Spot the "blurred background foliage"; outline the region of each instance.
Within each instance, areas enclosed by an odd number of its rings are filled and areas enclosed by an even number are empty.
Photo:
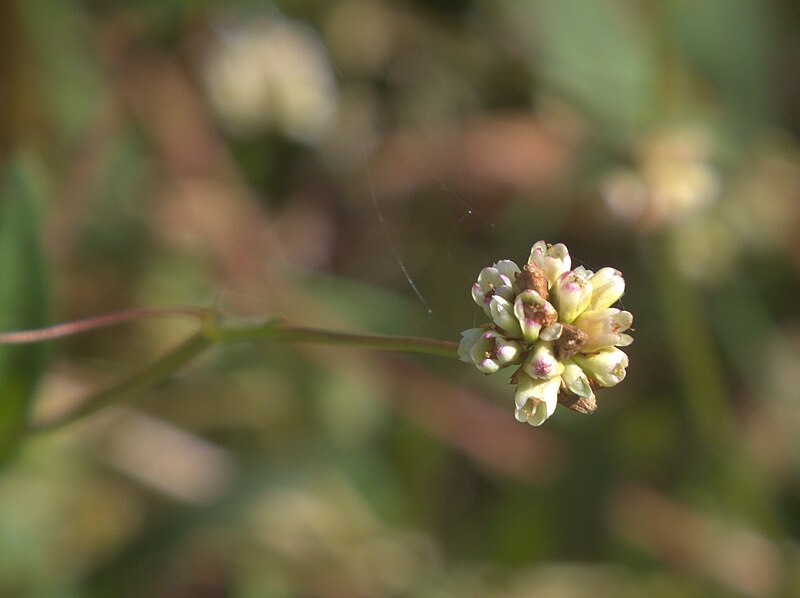
[[[139,322],[43,345],[0,349],[0,596],[763,596],[800,594],[800,276],[800,6],[791,0],[163,0],[10,0],[0,3],[0,329],[28,328],[133,306],[209,305],[236,316],[280,317],[298,325],[455,339],[479,317],[468,291],[480,268],[502,258],[523,261],[536,239],[564,242],[587,267],[615,266],[627,277],[625,307],[634,313],[636,330],[627,381],[600,394],[599,410],[590,418],[563,409],[537,430],[513,421],[512,388],[455,361],[374,354],[357,349],[248,343],[214,349],[132,405],[116,406],[58,431],[26,436],[25,422],[60,410],[154,359],[192,332],[187,322]]]

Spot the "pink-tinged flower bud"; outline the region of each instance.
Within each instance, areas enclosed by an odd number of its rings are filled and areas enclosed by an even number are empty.
[[[534,264],[544,271],[550,285],[553,285],[561,274],[571,269],[571,259],[567,247],[563,244],[550,245],[543,241],[538,241],[533,246],[528,260],[528,264]]]
[[[588,306],[592,297],[593,289],[591,282],[584,272],[576,269],[560,275],[552,290],[554,304],[559,314],[559,321],[569,324],[575,320]]]
[[[490,316],[495,324],[504,331],[511,337],[518,338],[522,337],[522,332],[519,320],[515,316],[515,305],[502,297],[496,295],[492,299],[489,306],[490,310]]]
[[[625,288],[625,282],[620,272],[609,266],[598,271],[590,278],[592,285],[593,291],[591,300],[587,309],[592,310],[599,310],[608,308],[616,302],[623,295]]]
[[[506,366],[519,361],[522,353],[522,347],[520,343],[506,338],[494,330],[482,328],[474,328],[462,332],[462,337],[458,350],[459,358],[465,362],[471,362],[481,371],[485,373],[493,373]]]
[[[521,329],[522,335],[527,341],[534,341],[538,340],[540,332],[543,328],[547,327],[556,322],[558,314],[554,307],[540,296],[536,291],[531,290],[527,290],[517,295],[513,308],[514,314]]]
[[[483,268],[479,274],[477,282],[472,285],[471,293],[474,301],[483,308],[487,316],[491,317],[490,304],[492,298],[497,295],[512,303],[515,295],[513,284],[520,269],[512,260],[502,260],[489,267]]]
[[[617,346],[627,346],[633,342],[633,338],[623,333],[630,328],[633,318],[632,313],[614,308],[609,308],[600,310],[586,311],[574,321],[573,325],[587,334],[587,341],[580,349],[582,353],[589,353],[606,347]]]
[[[572,361],[567,361],[564,365],[564,370],[562,374],[563,383],[569,392],[579,397],[583,397],[587,398],[591,397],[593,393],[589,380],[584,371],[580,366]]]
[[[532,378],[550,378],[561,374],[564,368],[563,364],[558,361],[553,353],[552,347],[552,343],[540,341],[536,343],[532,351],[530,351],[522,366],[522,371]]]
[[[533,426],[539,426],[554,413],[558,401],[558,394],[561,383],[560,377],[545,379],[533,379],[523,373],[519,374],[515,400],[515,416],[518,421],[528,423]]]
[[[467,363],[471,363],[471,357],[470,353],[472,349],[479,341],[486,328],[472,328],[461,332],[461,338],[458,349],[458,355],[460,360]]]
[[[574,355],[573,359],[587,374],[601,386],[606,387],[610,387],[616,385],[624,379],[629,362],[628,356],[622,351],[615,347],[611,347],[587,354]]]

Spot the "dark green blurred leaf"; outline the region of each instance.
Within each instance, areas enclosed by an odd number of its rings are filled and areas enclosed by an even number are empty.
[[[702,0],[698,1],[672,3],[672,18],[675,35],[694,64],[698,66],[702,73],[720,92],[728,109],[732,111],[731,120],[740,128],[751,129],[770,120],[775,85],[773,64],[775,28],[770,15],[774,10],[771,4],[757,0]]]
[[[88,122],[95,117],[100,107],[97,102],[97,97],[102,91],[102,79],[96,63],[97,57],[88,44],[85,15],[78,8],[79,2],[72,0],[27,0],[17,2],[22,28],[37,68],[35,73],[39,99],[53,117],[47,122],[58,132],[50,139],[80,139]],[[50,149],[59,149],[59,145],[54,143]]]
[[[16,162],[6,171],[0,196],[0,330],[28,329],[43,326],[46,316],[46,290],[44,260],[39,243],[37,205],[38,173],[26,165]],[[34,388],[40,374],[43,355],[43,345],[0,346],[0,461],[9,456],[23,433]]]

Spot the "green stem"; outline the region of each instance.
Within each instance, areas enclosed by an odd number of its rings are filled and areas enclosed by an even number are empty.
[[[278,325],[269,322],[253,326],[233,326],[229,325],[217,327],[211,334],[217,335],[221,342],[230,342],[246,340],[266,340],[279,342],[324,344],[331,345],[345,345],[380,350],[426,354],[444,357],[457,357],[457,344],[452,342],[420,337],[358,334],[345,333],[309,328]]]
[[[164,355],[156,362],[111,387],[90,395],[81,401],[76,408],[64,414],[49,420],[31,425],[30,431],[35,432],[50,430],[65,425],[91,413],[95,412],[113,403],[127,399],[163,381],[212,344],[211,340],[202,333],[197,333],[169,352]]]
[[[242,325],[227,324],[219,320],[207,319],[199,332],[146,368],[109,388],[89,396],[80,402],[76,408],[64,414],[41,423],[34,423],[28,429],[33,432],[50,430],[70,423],[113,403],[127,399],[152,387],[163,381],[208,347],[217,344],[255,340],[295,343],[311,343],[362,347],[371,349],[426,354],[437,356],[457,358],[457,344],[452,342],[419,337],[372,335],[343,333],[317,329],[287,326],[271,321]]]
[[[724,457],[730,449],[735,438],[735,425],[728,398],[728,392],[721,365],[718,360],[710,331],[697,295],[675,266],[671,251],[673,239],[668,234],[657,240],[656,251],[657,255],[656,268],[657,280],[666,322],[667,334],[683,385],[689,414],[696,433],[712,453],[719,457]]]

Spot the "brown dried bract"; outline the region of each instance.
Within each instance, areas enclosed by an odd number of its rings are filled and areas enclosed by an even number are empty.
[[[594,395],[590,397],[581,397],[570,392],[562,388],[558,396],[558,402],[568,408],[577,412],[584,414],[591,414],[597,409],[596,399]]]
[[[517,276],[516,281],[520,292],[527,290],[533,290],[539,294],[544,300],[549,301],[548,282],[547,277],[541,268],[534,264],[527,264],[523,266],[522,270]]]
[[[564,324],[562,333],[560,337],[554,341],[553,348],[554,354],[557,360],[561,361],[579,352],[582,347],[586,344],[588,337],[586,333],[578,328],[568,324]]]
[[[548,326],[556,321],[558,315],[553,311],[547,311],[544,306],[532,304],[523,303],[523,313],[525,318],[535,322],[543,328]]]

